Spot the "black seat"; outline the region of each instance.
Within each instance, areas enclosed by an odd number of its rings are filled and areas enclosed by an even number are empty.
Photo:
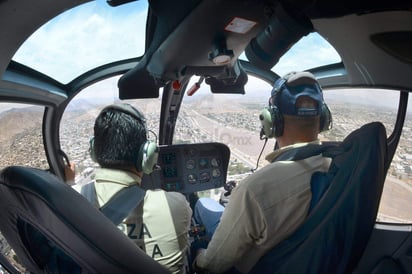
[[[30,272],[37,273],[167,273],[167,271],[143,252],[119,230],[116,226],[79,194],[55,176],[45,171],[26,167],[7,167],[0,174],[0,230],[23,264]]]
[[[380,123],[376,122],[366,125],[353,132],[338,146],[325,147],[323,154],[333,158],[329,171],[321,176],[317,175],[321,179],[322,183],[330,185],[322,196],[314,195],[318,201],[301,227],[260,259],[251,272],[253,273],[349,273],[354,270],[367,244],[374,226],[388,165],[387,160],[387,144],[385,127]]]

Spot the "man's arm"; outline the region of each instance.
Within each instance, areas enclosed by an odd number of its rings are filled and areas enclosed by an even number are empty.
[[[72,162],[64,166],[65,179],[66,183],[70,185],[74,185],[75,183],[75,164]]]
[[[258,240],[265,225],[263,215],[258,205],[245,186],[240,184],[233,193],[230,201],[223,214],[219,225],[206,250],[201,250],[196,258],[195,265],[197,268],[204,269],[214,272],[221,272],[229,269],[240,260],[243,256],[250,248],[254,242]]]

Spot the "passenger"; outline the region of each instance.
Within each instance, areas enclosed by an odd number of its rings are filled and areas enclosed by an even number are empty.
[[[221,216],[214,211],[209,215],[210,200],[199,199],[195,208],[195,218],[207,228],[219,223],[206,249],[199,249],[193,267],[197,272],[208,271],[214,273],[220,273],[232,269],[247,274],[260,258],[277,244],[293,233],[306,219],[312,196],[310,185],[311,175],[316,171],[327,171],[331,160],[320,155],[297,161],[272,161],[293,148],[305,146],[309,143],[320,143],[318,132],[329,128],[331,119],[329,110],[324,102],[320,86],[313,75],[307,72],[289,73],[275,83],[269,102],[269,107],[263,111],[261,116],[265,137],[275,137],[279,148],[268,155],[266,159],[273,163],[266,166],[246,178],[233,190],[226,208]]]
[[[108,106],[102,110],[96,119],[94,127],[94,137],[91,143],[92,157],[101,166],[96,171],[94,183],[99,207],[103,206],[120,190],[137,184],[140,186],[143,174],[142,168],[138,163],[139,156],[143,157],[140,149],[147,141],[147,130],[144,116],[135,108],[127,104]],[[192,213],[191,209],[186,199],[181,193],[160,190],[147,190],[143,202],[131,212],[128,216],[119,226],[127,235],[131,239],[151,257],[174,273],[184,273],[186,264],[186,253],[189,246],[188,235]]]

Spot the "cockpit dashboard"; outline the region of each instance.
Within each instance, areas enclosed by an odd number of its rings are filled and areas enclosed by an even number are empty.
[[[144,175],[141,186],[145,189],[163,189],[167,191],[176,191],[185,194],[206,190],[223,187],[226,182],[230,153],[230,149],[225,144],[219,143],[198,143],[194,144],[181,144],[162,146],[159,147],[158,166],[150,175]]]

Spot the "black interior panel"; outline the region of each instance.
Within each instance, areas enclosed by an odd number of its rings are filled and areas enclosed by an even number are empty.
[[[227,171],[230,155],[230,151],[228,147],[221,143],[202,143],[198,144],[183,144],[164,146],[160,146],[158,162],[159,168],[150,175],[143,176],[142,187],[145,189],[156,189],[160,188],[169,191],[177,191],[183,193],[191,193],[204,190],[222,187],[226,181]]]

